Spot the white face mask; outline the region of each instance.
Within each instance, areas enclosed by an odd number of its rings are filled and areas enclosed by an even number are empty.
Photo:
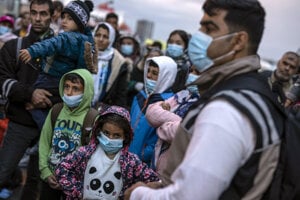
[[[193,64],[197,69],[200,72],[202,72],[214,65],[215,62],[224,58],[225,57],[230,55],[234,53],[236,51],[231,51],[228,53],[212,60],[212,59],[207,56],[207,50],[213,41],[224,39],[231,36],[235,35],[237,33],[233,33],[221,36],[214,39],[210,36],[200,31],[199,31],[192,35],[192,36],[189,42],[188,49],[188,54]]]

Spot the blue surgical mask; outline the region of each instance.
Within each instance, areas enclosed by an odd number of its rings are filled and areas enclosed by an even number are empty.
[[[6,26],[0,25],[0,35],[2,35],[6,33],[11,32],[11,29],[10,28]]]
[[[73,108],[78,106],[82,100],[83,96],[83,94],[71,96],[68,96],[64,94],[64,97],[63,95],[62,100],[66,103],[68,107]]]
[[[123,145],[123,139],[111,139],[106,136],[103,132],[100,132],[100,136],[97,136],[98,141],[103,150],[108,154],[115,154],[122,149]]]
[[[121,53],[125,55],[125,56],[129,56],[132,55],[133,51],[133,45],[130,45],[125,44],[121,45]]]
[[[166,52],[167,50],[167,54],[173,58],[179,57],[179,56],[183,55],[183,47],[181,45],[173,44],[168,44],[167,47]]]
[[[146,78],[145,85],[145,89],[148,95],[152,94],[154,92],[156,85],[156,81]]]
[[[197,85],[188,85],[191,83],[198,79],[200,76],[198,75],[194,75],[196,74],[189,73],[188,77],[186,81],[187,88],[190,92],[194,94],[198,94],[199,95],[198,89]]]
[[[207,50],[211,43],[214,41],[226,38],[235,34],[237,33],[235,33],[227,34],[214,39],[210,36],[200,31],[199,31],[192,35],[192,36],[189,42],[188,49],[188,54],[192,63],[196,67],[199,72],[202,72],[207,69],[214,65],[214,62],[234,53],[234,51],[230,51],[230,52],[213,60],[207,56]]]

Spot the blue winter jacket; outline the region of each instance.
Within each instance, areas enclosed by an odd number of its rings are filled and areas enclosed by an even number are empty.
[[[91,33],[90,29],[86,28],[84,34],[77,32],[65,32],[61,33],[56,36],[46,40],[34,44],[27,48],[32,58],[32,59],[42,57],[43,61],[42,67],[44,72],[54,77],[61,78],[63,74],[75,69],[82,68],[87,68],[85,62],[83,55],[84,55],[84,43],[87,41],[94,44],[93,39],[92,33]]]
[[[154,153],[154,149],[158,138],[156,132],[156,128],[151,127],[148,122],[145,115],[147,108],[149,104],[154,103],[158,101],[162,101],[174,95],[174,93],[169,90],[165,92],[157,94],[154,94],[150,96],[147,103],[145,104],[147,96],[144,90],[143,90],[134,97],[130,113],[131,117],[131,125],[133,129],[134,134],[134,138],[130,144],[129,151],[138,155],[141,160],[146,163],[150,166],[152,157]]]

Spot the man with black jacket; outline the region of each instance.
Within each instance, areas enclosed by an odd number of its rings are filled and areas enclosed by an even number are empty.
[[[221,200],[246,199],[258,200],[263,198],[272,180],[278,161],[281,138],[284,132],[285,115],[283,110],[276,100],[266,80],[257,73],[260,68],[260,59],[257,52],[263,33],[265,21],[265,11],[258,0],[206,0],[203,5],[204,14],[200,21],[200,30],[191,36],[188,49],[189,56],[193,64],[202,74],[193,84],[198,85],[199,92],[201,97],[198,102],[192,105],[180,124],[168,152],[168,158],[160,176],[162,181],[161,185],[151,183],[151,187],[162,185],[163,189],[151,189],[141,182],[134,185],[125,192],[125,200],[160,200],[170,199],[174,200],[181,199],[188,200],[201,199],[217,199]]]
[[[40,58],[26,64],[18,60],[18,49],[23,49],[28,47],[38,41],[46,39],[53,36],[53,32],[50,28],[51,17],[53,13],[53,5],[51,0],[33,0],[30,4],[31,31],[27,37],[23,38],[21,43],[16,39],[7,42],[2,48],[0,52],[0,75],[1,93],[3,97],[8,99],[8,105],[6,114],[9,119],[8,129],[4,141],[3,146],[0,150],[0,190],[10,178],[28,147],[38,141],[40,132],[36,124],[33,120],[29,112],[26,110],[25,105],[28,101],[38,108],[44,108],[51,106],[51,102],[48,97],[52,95],[44,89],[34,89],[33,86],[40,71]],[[22,199],[36,199],[37,195],[37,184],[39,180],[38,161],[37,155],[33,155],[30,159],[27,174],[27,181],[23,192]]]

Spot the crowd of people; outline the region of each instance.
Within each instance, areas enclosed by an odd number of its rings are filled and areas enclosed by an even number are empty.
[[[129,200],[174,199],[265,199],[279,162],[281,143],[285,130],[285,115],[283,109],[292,107],[297,111],[300,98],[299,77],[300,56],[294,51],[284,52],[274,71],[261,71],[260,57],[257,53],[264,30],[266,13],[258,0],[205,0],[202,8],[204,13],[200,21],[201,28],[193,34],[181,29],[171,30],[166,42],[166,49],[157,41],[146,47],[134,36],[120,33],[118,29],[118,14],[108,13],[104,20],[92,27],[89,22],[94,5],[92,0],[74,0],[65,5],[57,0],[31,0],[28,12],[21,13],[18,20],[8,13],[0,17],[0,48],[1,122],[5,122],[7,126],[1,127],[0,140],[0,199],[9,199],[21,181],[25,182],[19,199],[25,200],[84,199],[124,199]],[[25,164],[26,176],[18,179],[21,162],[27,156],[30,160]],[[247,80],[253,80],[260,83],[247,86]],[[295,189],[293,194],[299,195],[299,191]],[[264,87],[264,93],[260,92],[260,87]]]

